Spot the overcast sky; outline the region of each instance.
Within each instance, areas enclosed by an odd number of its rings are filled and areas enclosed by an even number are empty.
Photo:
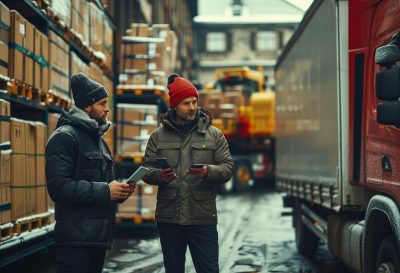
[[[286,0],[286,1],[291,3],[295,5],[304,10],[308,10],[307,9],[311,4],[314,1],[312,0]]]

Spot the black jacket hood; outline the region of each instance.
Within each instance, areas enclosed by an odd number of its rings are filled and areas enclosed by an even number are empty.
[[[69,111],[63,111],[58,121],[56,128],[64,125],[68,125],[86,130],[90,132],[90,133],[102,135],[107,131],[111,124],[108,120],[107,124],[99,126],[96,120],[92,119],[82,110],[73,105]]]

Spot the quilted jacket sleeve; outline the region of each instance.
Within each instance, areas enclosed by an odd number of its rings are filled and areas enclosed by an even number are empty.
[[[83,180],[74,180],[73,175],[76,161],[78,157],[79,147],[77,141],[70,132],[60,130],[51,137],[46,147],[46,171],[47,187],[49,194],[53,201],[66,204],[79,205],[107,205],[110,201],[109,187],[107,182],[91,182]]]

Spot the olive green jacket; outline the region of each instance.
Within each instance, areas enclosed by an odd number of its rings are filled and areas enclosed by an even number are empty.
[[[165,118],[162,125],[154,131],[150,137],[146,148],[144,165],[152,168],[150,173],[142,179],[149,184],[158,185],[156,216],[157,222],[178,224],[185,225],[202,225],[217,224],[216,197],[216,184],[225,183],[231,178],[231,171],[234,163],[226,140],[222,132],[211,124],[211,117],[207,115],[204,111],[200,109],[200,117],[198,123],[186,136],[182,136],[179,131],[169,120]],[[177,179],[169,183],[165,183],[161,179],[159,170],[153,167],[154,161],[158,157],[166,157],[171,167],[178,177]],[[190,175],[186,172],[193,163],[207,164],[208,170],[208,174],[206,178],[202,179],[197,179],[194,175]]]

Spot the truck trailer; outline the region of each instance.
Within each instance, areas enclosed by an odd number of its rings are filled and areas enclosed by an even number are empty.
[[[400,70],[396,64],[400,59],[400,40],[397,34],[400,30],[400,1],[384,0],[347,1],[343,0],[316,0],[310,7],[301,23],[277,61],[275,69],[276,84],[276,181],[278,190],[285,192],[284,204],[293,207],[293,220],[297,249],[301,254],[310,255],[315,253],[321,240],[325,242],[334,255],[356,272],[400,272],[400,189],[400,101]]]

